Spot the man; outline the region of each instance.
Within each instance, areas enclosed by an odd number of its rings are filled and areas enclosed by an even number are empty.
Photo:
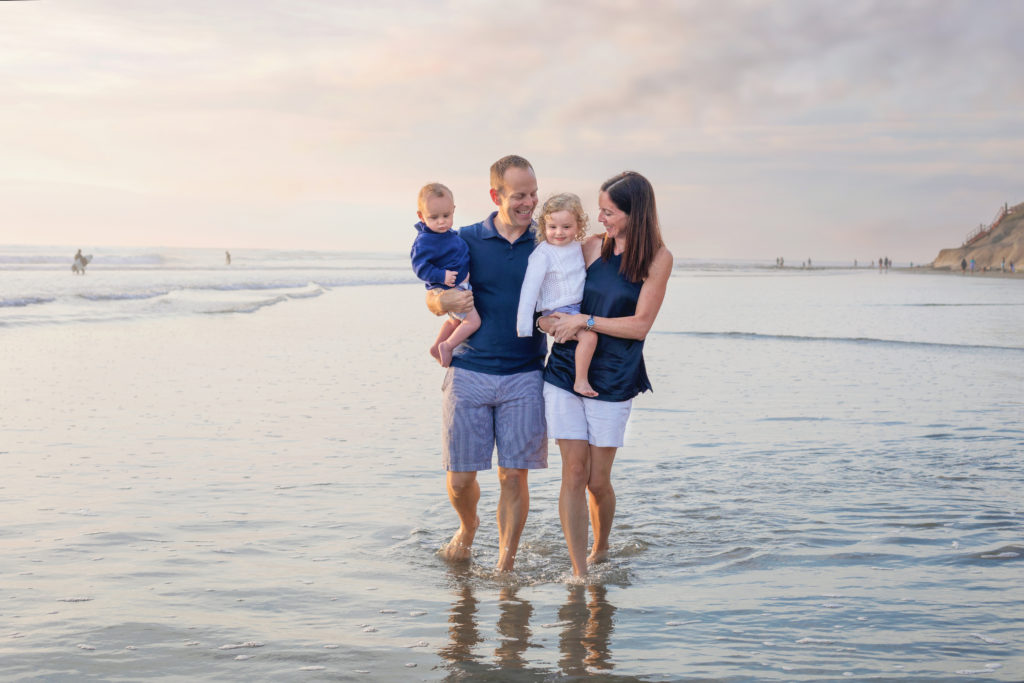
[[[499,209],[479,223],[461,228],[459,234],[469,247],[471,292],[456,290],[431,290],[427,295],[427,306],[436,314],[467,311],[475,305],[482,322],[479,330],[453,351],[451,365],[443,383],[444,458],[449,498],[461,524],[443,553],[451,561],[468,560],[478,524],[477,505],[480,495],[477,472],[491,468],[493,452],[497,445],[500,493],[497,508],[499,539],[498,571],[511,571],[529,509],[528,471],[547,467],[547,445],[542,388],[542,371],[546,348],[545,336],[536,330],[532,337],[517,338],[515,323],[520,289],[535,241],[532,217],[538,202],[536,177],[532,166],[524,158],[510,154],[491,165],[490,196]]]

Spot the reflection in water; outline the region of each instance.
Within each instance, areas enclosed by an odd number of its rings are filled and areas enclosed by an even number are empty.
[[[474,649],[488,641],[481,631],[478,616],[480,602],[474,593],[485,589],[473,586],[469,581],[463,581],[455,590],[455,598],[449,614],[449,642],[438,650],[449,671],[448,680],[514,680],[533,681],[548,680],[553,672],[554,662],[536,661],[531,665],[527,652],[529,648],[538,648],[535,653],[541,658],[554,656],[540,644],[531,642],[533,634],[530,624],[534,609],[530,602],[522,598],[517,587],[500,587],[497,597],[498,613],[494,637],[494,662],[486,662],[483,654],[474,654]],[[609,647],[616,608],[607,601],[607,589],[600,585],[569,585],[567,601],[559,610],[559,658],[557,666],[566,676],[581,676],[601,672],[608,673],[614,668]]]
[[[477,601],[469,584],[465,583],[456,590],[456,598],[449,615],[449,626],[450,642],[439,650],[440,656],[449,662],[456,663],[469,661],[480,658],[472,653],[473,647],[484,641],[478,630],[475,617],[478,607]]]
[[[581,675],[593,670],[609,671],[613,668],[609,646],[609,642],[614,623],[613,618],[616,608],[607,601],[607,589],[600,585],[570,585],[568,601],[559,611],[559,619],[564,625],[560,638],[560,667],[566,675]]]
[[[501,591],[499,607],[500,611],[496,628],[500,641],[495,651],[496,660],[504,668],[524,668],[526,664],[523,654],[529,646],[529,639],[531,635],[529,620],[534,610],[530,603],[517,597],[517,588],[505,587]]]

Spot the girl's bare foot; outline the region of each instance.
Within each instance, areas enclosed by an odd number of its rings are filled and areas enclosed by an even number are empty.
[[[577,380],[574,384],[574,391],[578,394],[588,397],[595,397],[599,395],[591,386],[588,381],[584,379],[585,380]]]
[[[478,516],[472,529],[466,529],[462,527],[455,533],[449,543],[441,549],[440,553],[443,558],[450,562],[463,562],[471,560],[471,550],[477,528],[478,528],[480,521]]]

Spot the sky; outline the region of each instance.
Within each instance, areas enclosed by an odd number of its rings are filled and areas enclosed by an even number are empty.
[[[862,262],[888,255],[898,262],[927,262],[993,217],[1000,205],[1024,202],[1024,3],[999,0],[814,0],[742,1],[490,0],[0,0],[0,244],[40,244],[345,250],[402,253],[413,241],[417,191],[428,181],[444,182],[455,192],[457,225],[477,222],[494,209],[488,193],[490,163],[509,153],[527,157],[537,172],[541,196],[576,191],[595,220],[599,184],[622,170],[639,171],[654,185],[665,240],[676,257]]]

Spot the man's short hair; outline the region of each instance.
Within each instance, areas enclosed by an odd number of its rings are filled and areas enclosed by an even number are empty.
[[[531,164],[523,157],[516,155],[508,155],[493,163],[490,169],[490,180],[491,188],[500,192],[504,191],[504,176],[508,169],[514,167],[534,172]]]

